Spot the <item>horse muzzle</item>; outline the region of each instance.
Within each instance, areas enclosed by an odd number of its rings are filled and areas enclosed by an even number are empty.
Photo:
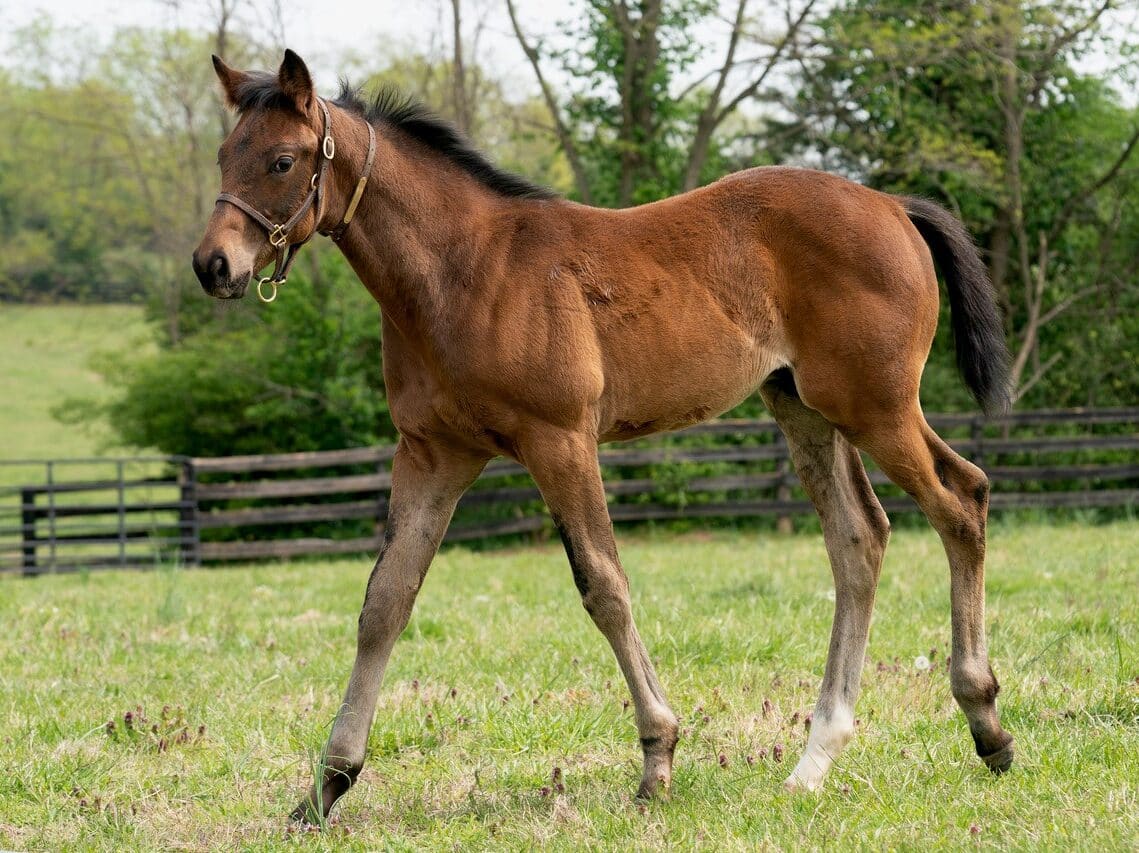
[[[237,299],[244,296],[251,278],[251,271],[240,275],[234,275],[230,261],[224,251],[217,250],[207,253],[200,250],[193,254],[192,263],[194,271],[204,291],[210,296],[220,299]]]

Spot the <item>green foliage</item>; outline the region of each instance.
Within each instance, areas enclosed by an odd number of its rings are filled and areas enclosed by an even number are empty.
[[[166,300],[192,277],[185,261],[196,242],[216,192],[215,150],[230,117],[222,108],[209,58],[214,35],[178,29],[144,29],[124,25],[105,46],[83,31],[53,25],[43,17],[14,35],[16,61],[0,73],[0,109],[7,118],[5,146],[0,151],[0,301],[140,302],[158,293]],[[230,61],[260,64],[264,55],[254,40],[231,33]]]
[[[707,93],[704,89],[685,99],[674,98],[674,82],[685,74],[702,55],[706,46],[691,38],[692,29],[717,11],[718,4],[709,0],[673,0],[660,4],[659,18],[653,20],[647,11],[654,3],[634,3],[627,23],[618,21],[615,4],[599,0],[585,0],[580,18],[563,22],[562,27],[570,35],[571,45],[552,53],[568,77],[570,91],[565,111],[567,123],[578,139],[594,203],[609,208],[658,200],[680,191],[693,126]],[[723,151],[715,146],[706,171],[716,177],[723,173]]]
[[[129,280],[119,273],[127,259],[112,249],[132,243],[132,234],[147,227],[139,187],[119,165],[129,160],[135,130],[129,98],[98,81],[86,81],[78,86],[30,88],[0,70],[0,111],[16,120],[7,123],[5,144],[0,150],[0,300],[72,299],[98,297],[111,301],[126,301],[141,294],[142,282]],[[104,117],[93,116],[86,108],[92,102],[100,103]]]
[[[187,453],[233,453],[360,444],[393,435],[381,393],[376,310],[339,255],[326,251],[269,312],[255,305],[219,306],[202,295],[186,263],[217,190],[213,153],[230,118],[221,107],[209,63],[210,36],[186,31],[123,28],[107,46],[87,46],[80,33],[55,30],[42,20],[17,37],[20,59],[0,74],[0,109],[11,119],[0,159],[0,300],[129,300],[145,303],[161,351],[103,362],[103,375],[121,391],[115,402],[63,407],[71,425],[106,414],[123,444]],[[1117,91],[1118,75],[1075,71],[1089,49],[1125,58],[1132,46],[1112,41],[1099,21],[1053,49],[1096,5],[1090,0],[1004,0],[997,4],[909,0],[847,0],[830,6],[784,95],[785,123],[739,111],[716,129],[699,180],[759,162],[816,161],[884,190],[936,197],[962,215],[991,260],[1014,348],[1028,346],[1022,379],[1040,373],[1022,401],[1025,406],[1128,404],[1139,398],[1139,289],[1133,249],[1139,242],[1139,173],[1132,163],[1098,184],[1139,121],[1139,112]],[[693,37],[729,8],[712,0],[582,0],[554,50],[545,45],[543,58],[560,66],[555,97],[579,153],[594,203],[612,206],[652,201],[680,190],[697,119],[710,96],[708,82],[679,91],[718,48]],[[574,182],[537,99],[522,100],[472,60],[466,66],[471,133],[501,163],[564,190]],[[451,60],[432,48],[387,51],[351,69],[357,81],[395,83],[448,114],[455,110]],[[972,408],[953,367],[948,325],[943,318],[921,393],[930,409]],[[1039,238],[1048,238],[1041,314],[1056,311],[1029,346],[1023,342],[1031,312],[1024,281],[1037,275]],[[240,65],[270,67],[274,57],[232,32],[227,56]],[[1010,151],[1005,126],[1010,109],[1022,116],[1020,156]],[[1017,208],[1010,177],[1016,165],[1025,194]],[[740,417],[762,411],[755,397],[732,413]]]
[[[500,166],[560,191],[569,191],[572,180],[565,158],[548,129],[548,113],[539,98],[518,99],[518,93],[508,93],[507,83],[494,78],[480,66],[466,67],[466,84],[474,101],[466,134]],[[424,52],[396,52],[386,51],[377,68],[375,62],[360,69],[359,82],[353,74],[353,84],[360,83],[365,94],[383,88],[392,88],[416,98],[450,121],[457,121],[452,63]]]
[[[1122,99],[1110,74],[1093,76],[1074,70],[1081,54],[1092,48],[1121,56],[1128,51],[1094,23],[1094,5],[1084,0],[1060,4],[1028,0],[991,5],[930,0],[848,0],[835,6],[821,22],[822,36],[791,106],[794,118],[782,126],[783,156],[816,153],[824,163],[882,190],[937,198],[961,215],[986,252],[1004,310],[1014,354],[1022,350],[1026,360],[1019,378],[1025,406],[1129,404],[1135,400],[1139,351],[1133,318],[1139,309],[1139,281],[1131,236],[1139,226],[1135,196],[1139,183],[1133,166],[1109,172],[1139,124],[1139,112]],[[936,360],[925,385],[939,408],[968,403],[949,380],[948,362]],[[935,353],[950,346],[943,321]],[[1034,314],[1048,318],[1029,338]],[[1034,295],[1038,276],[1045,283],[1041,296]]]
[[[393,440],[395,432],[388,415],[382,383],[378,308],[337,254],[313,251],[308,265],[298,264],[279,300],[269,309],[252,299],[237,303],[184,337],[178,347],[167,347],[151,357],[117,356],[104,362],[102,371],[124,392],[102,409],[125,443],[184,455],[212,455],[328,449]],[[80,408],[72,417],[88,417]]]

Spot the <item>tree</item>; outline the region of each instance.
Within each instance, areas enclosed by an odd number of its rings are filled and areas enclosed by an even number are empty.
[[[246,304],[149,356],[125,355],[103,360],[97,367],[119,392],[106,404],[72,400],[59,407],[57,416],[77,425],[98,416],[107,418],[122,444],[174,454],[213,455],[329,449],[394,440],[395,430],[388,415],[381,372],[378,308],[336,253],[309,251],[290,276],[286,294],[269,310],[258,310],[257,302]]]
[[[10,119],[0,155],[0,299],[72,299],[104,296],[124,300],[139,296],[142,291],[130,274],[130,259],[113,251],[133,242],[133,235],[147,228],[144,200],[148,187],[134,169],[149,134],[132,119],[129,97],[100,81],[90,80],[71,85],[46,84],[35,86],[7,74],[0,76],[0,108]],[[106,109],[96,114],[89,108],[94,101]]]
[[[555,133],[573,171],[577,195],[584,201],[622,207],[663,197],[693,187],[722,173],[728,139],[717,142],[716,134],[742,105],[758,95],[767,79],[792,55],[791,47],[805,35],[818,0],[805,0],[785,6],[783,27],[774,36],[755,33],[759,23],[750,16],[748,0],[733,2],[724,56],[715,69],[681,89],[680,82],[707,50],[691,33],[711,24],[720,13],[720,4],[711,0],[586,0],[579,23],[566,23],[572,45],[559,49],[533,43],[523,30],[513,0],[506,2],[515,34],[531,66],[553,121]],[[553,91],[542,61],[556,61],[574,85],[564,98]],[[745,43],[750,48],[746,56],[740,54]]]
[[[4,225],[0,256],[0,299],[80,299],[123,301],[150,298],[159,305],[168,337],[178,339],[182,291],[195,284],[185,260],[212,205],[215,188],[214,152],[221,137],[214,119],[221,105],[207,58],[215,36],[238,40],[227,23],[209,37],[178,30],[119,29],[105,50],[90,44],[86,34],[52,26],[44,18],[16,36],[19,61],[0,86],[0,107],[11,120],[8,143],[0,154],[0,216]],[[260,50],[246,39],[246,54]],[[233,10],[234,0],[222,0],[223,9]]]
[[[509,97],[502,82],[494,78],[475,59],[468,59],[464,67],[465,89],[470,100],[466,108],[464,132],[498,164],[559,189],[568,189],[570,185],[565,161],[548,128],[544,108],[534,97],[516,100]],[[367,93],[383,88],[392,88],[417,99],[460,127],[456,111],[452,61],[442,51],[429,48],[422,51],[392,53],[382,57],[378,64],[362,69],[359,76],[362,89]]]
[[[939,197],[967,220],[987,251],[990,271],[1004,305],[1014,357],[1012,375],[1017,398],[1030,393],[1072,353],[1074,347],[1060,343],[1070,334],[1083,335],[1073,312],[1105,297],[1113,282],[1134,276],[1115,239],[1130,213],[1125,199],[1133,183],[1129,164],[1138,163],[1139,115],[1125,107],[1106,79],[1090,78],[1075,70],[1074,61],[1093,48],[1107,56],[1126,57],[1125,45],[1113,44],[1101,26],[1114,0],[1074,0],[1060,4],[1038,0],[1003,0],[995,4],[917,0],[852,0],[835,8],[821,23],[823,37],[815,48],[800,55],[798,95],[785,102],[794,116],[789,153],[809,156],[885,190]]]

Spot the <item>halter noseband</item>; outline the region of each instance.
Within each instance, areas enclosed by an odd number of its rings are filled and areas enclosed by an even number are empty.
[[[310,181],[310,190],[305,199],[291,217],[282,224],[276,224],[251,205],[233,194],[222,192],[215,201],[232,204],[249,216],[267,232],[269,244],[278,252],[272,276],[258,278],[257,295],[262,302],[271,303],[276,299],[278,287],[286,282],[289,271],[298,251],[316,232],[321,217],[325,175],[328,164],[334,159],[336,148],[331,132],[330,114],[323,99],[317,99],[323,113],[324,131],[320,149],[320,162]],[[341,239],[353,218],[369,178],[375,155],[375,132],[371,122],[366,122],[369,135],[369,145],[365,165],[341,222],[332,231],[322,232],[337,242]],[[314,205],[316,210],[313,230],[302,240],[289,244],[288,234]],[[271,290],[267,296],[262,288],[271,284]]]

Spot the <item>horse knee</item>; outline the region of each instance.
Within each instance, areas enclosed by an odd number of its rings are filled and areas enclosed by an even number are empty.
[[[357,638],[358,652],[366,652],[377,646],[383,646],[392,641],[408,624],[419,588],[397,583],[385,582],[384,586],[378,585],[373,591],[371,583],[358,619]]]
[[[595,622],[606,622],[629,617],[630,609],[627,579],[615,553],[591,547],[588,541],[580,541],[559,523],[558,528],[570,565],[575,585],[580,595],[583,606]]]
[[[591,618],[599,625],[623,624],[631,620],[631,607],[626,579],[623,572],[618,568],[606,567],[599,570],[590,571],[588,586],[581,593],[582,605]]]

